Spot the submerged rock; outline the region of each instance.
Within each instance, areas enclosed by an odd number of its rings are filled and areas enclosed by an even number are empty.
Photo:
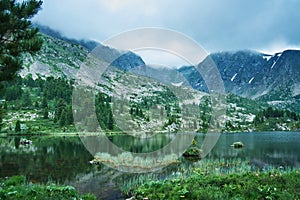
[[[243,143],[239,141],[240,142],[234,142],[231,146],[231,147],[236,148],[241,148],[245,145]]]

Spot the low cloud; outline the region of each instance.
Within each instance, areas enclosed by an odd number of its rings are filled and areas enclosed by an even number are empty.
[[[299,9],[300,5],[300,1],[294,0],[282,0],[262,1],[256,0],[250,1],[228,0],[207,0],[203,1],[193,0],[186,1],[176,0],[166,0],[162,1],[158,0],[147,1],[133,0],[112,0],[108,1],[104,0],[53,0],[44,2],[43,9],[34,20],[58,30],[69,37],[80,38],[95,39],[101,42],[112,36],[124,31],[141,27],[158,27],[174,29],[191,37],[204,47],[208,52],[243,49],[266,50],[269,48],[275,48],[270,44],[282,43],[284,40],[284,45],[277,46],[281,48],[300,46],[300,41],[299,37],[300,33],[300,14]]]

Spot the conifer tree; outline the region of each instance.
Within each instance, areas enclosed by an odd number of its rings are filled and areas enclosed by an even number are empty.
[[[59,126],[62,127],[66,126],[66,112],[64,108],[61,113],[61,115],[59,121]]]
[[[30,95],[28,91],[27,91],[23,93],[22,98],[22,104],[24,107],[28,107],[31,106],[32,103]]]
[[[43,117],[44,119],[48,119],[49,118],[49,114],[48,107],[45,107],[43,110]]]
[[[0,107],[0,130],[1,130],[3,123],[2,125],[3,117],[3,110],[1,105]]]
[[[16,73],[22,66],[22,54],[26,53],[30,53],[32,54],[36,52],[41,48],[42,44],[42,39],[38,35],[38,29],[32,27],[30,19],[40,10],[43,1],[35,0],[27,0],[23,1],[9,0],[1,0],[0,3],[0,83],[10,80],[14,77]]]
[[[66,125],[70,125],[73,124],[74,118],[73,120],[73,116],[72,107],[70,106],[67,107],[66,116]]]
[[[107,127],[109,130],[113,130],[114,121],[112,112],[111,109],[108,113],[108,118]]]
[[[15,132],[21,132],[21,124],[19,120],[17,120],[15,127]]]
[[[42,100],[41,107],[42,108],[47,108],[48,106],[47,100],[45,96],[44,96]]]

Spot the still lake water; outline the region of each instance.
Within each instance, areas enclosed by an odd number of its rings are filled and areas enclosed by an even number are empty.
[[[19,144],[20,137],[11,137],[0,137],[0,176],[5,177],[15,175],[25,175],[30,181],[46,183],[50,181],[63,184],[69,184],[74,186],[81,192],[90,192],[103,199],[123,199],[119,192],[117,182],[118,177],[124,174],[103,165],[90,165],[88,162],[94,158],[86,149],[79,137],[73,136],[64,137],[60,136],[35,136],[26,138],[33,141],[33,145],[25,146]],[[300,132],[264,132],[262,133],[244,133],[222,134],[214,148],[206,157],[210,159],[232,159],[239,158],[242,160],[249,160],[255,165],[266,167],[271,165],[276,166],[293,167],[300,168]],[[125,150],[136,152],[145,152],[158,149],[169,143],[172,138],[168,135],[158,135],[149,140],[143,142],[128,136],[121,135],[117,136],[110,136],[109,139],[118,146],[121,146]],[[241,149],[233,149],[230,145],[236,141],[240,141],[244,143],[245,147]],[[206,135],[198,134],[195,139],[200,143]],[[169,173],[177,169],[169,168],[158,173]],[[189,163],[182,159],[182,166],[186,166]]]

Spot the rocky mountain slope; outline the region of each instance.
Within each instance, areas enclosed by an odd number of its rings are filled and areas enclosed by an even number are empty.
[[[272,55],[268,55],[251,51],[226,52],[211,54],[209,58],[208,58],[198,65],[198,67],[205,67],[207,60],[211,58],[215,63],[223,79],[226,92],[253,99],[265,101],[273,105],[284,107],[287,105],[299,112],[300,108],[294,105],[299,104],[300,84],[299,75],[300,77],[300,51],[296,50],[286,50],[286,51]],[[207,88],[204,81],[195,68],[190,66],[180,67],[179,72],[189,81],[193,88],[203,91],[208,92]]]
[[[203,131],[207,130],[207,124],[210,120],[211,102],[216,101],[221,98],[226,98],[224,103],[212,105],[226,111],[222,121],[224,131],[249,131],[254,130],[253,121],[257,113],[271,105],[283,108],[287,108],[298,111],[295,102],[299,101],[299,64],[299,52],[292,50],[273,55],[267,55],[251,51],[226,52],[213,54],[197,66],[204,68],[208,59],[213,59],[219,70],[225,86],[226,92],[231,94],[216,96],[210,95],[204,81],[194,67],[186,66],[178,69],[160,68],[146,65],[142,58],[132,52],[114,49],[100,44],[92,50],[82,46],[81,41],[67,39],[55,32],[47,30],[49,35],[41,34],[44,41],[43,49],[35,56],[24,55],[24,69],[19,73],[23,77],[30,75],[35,79],[39,77],[43,79],[50,76],[56,78],[60,77],[71,80],[76,78],[82,67],[86,66],[89,72],[93,72],[93,67],[89,66],[89,55],[96,55],[101,62],[111,65],[104,72],[99,73],[99,78],[93,73],[93,78],[85,77],[86,81],[91,83],[91,87],[107,95],[114,97],[111,103],[112,110],[120,119],[131,120],[130,124],[131,130],[136,130],[143,133],[151,127],[153,131],[165,131],[176,130],[180,125],[195,130]],[[188,111],[188,106],[195,107],[193,113],[197,109],[197,116],[184,116]],[[122,107],[114,106],[114,102],[121,103]],[[289,126],[285,126],[284,130],[289,130]],[[122,120],[117,126],[122,127]],[[30,92],[30,87],[24,89]],[[123,113],[124,110],[131,111]]]

